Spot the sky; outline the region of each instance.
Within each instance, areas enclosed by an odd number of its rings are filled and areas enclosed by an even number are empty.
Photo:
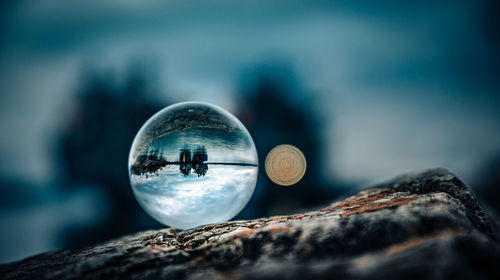
[[[200,177],[192,172],[186,177],[180,173],[178,165],[164,167],[160,172],[160,176],[144,176],[132,175],[132,181],[135,195],[144,209],[153,217],[164,224],[177,228],[186,229],[205,224],[224,222],[236,216],[247,203],[253,194],[257,178],[258,169],[255,167],[227,165],[209,165],[206,175]],[[168,187],[165,187],[165,181],[168,181]]]
[[[0,172],[7,176],[42,183],[50,181],[55,171],[50,152],[53,139],[71,109],[82,67],[89,64],[121,70],[133,59],[145,59],[157,69],[159,87],[165,99],[209,101],[235,112],[237,79],[246,68],[275,59],[286,61],[294,70],[306,93],[297,98],[312,99],[323,121],[326,150],[331,159],[323,170],[332,177],[359,182],[376,182],[404,172],[439,166],[447,167],[471,181],[483,162],[500,151],[497,68],[498,55],[488,27],[488,2],[464,1],[443,1],[400,3],[396,1],[163,1],[40,1],[8,1],[2,9],[3,44],[0,48],[0,117],[3,134],[0,140]]]

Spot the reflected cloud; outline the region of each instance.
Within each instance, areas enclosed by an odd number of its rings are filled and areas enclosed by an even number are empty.
[[[211,172],[202,177],[194,174],[185,175],[179,172],[176,166],[170,165],[160,170],[158,176],[145,176],[133,175],[131,178],[135,186],[134,191],[143,208],[154,217],[160,220],[168,221],[168,224],[174,224],[181,228],[190,227],[194,224],[199,224],[200,217],[209,218],[215,222],[220,222],[230,219],[240,211],[246,204],[245,197],[249,197],[253,192],[256,181],[257,167],[251,166],[225,165],[216,165],[211,167]]]

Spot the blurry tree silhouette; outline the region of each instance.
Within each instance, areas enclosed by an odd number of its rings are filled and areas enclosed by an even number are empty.
[[[148,77],[148,69],[139,64],[131,66],[122,86],[113,81],[112,72],[87,71],[83,77],[73,118],[68,121],[66,129],[60,138],[59,145],[60,166],[65,176],[61,185],[68,188],[73,188],[83,185],[90,185],[101,189],[106,196],[109,210],[108,218],[105,222],[85,228],[74,228],[65,233],[65,245],[71,247],[78,247],[144,229],[159,227],[140,207],[135,200],[129,184],[127,168],[129,150],[134,137],[142,125],[147,119],[166,105],[153,99],[150,87],[152,82]]]
[[[258,151],[260,168],[259,177],[255,193],[248,205],[238,218],[257,217],[274,214],[287,214],[299,211],[302,208],[316,207],[331,200],[337,196],[336,189],[328,185],[320,171],[323,163],[322,140],[320,136],[320,124],[317,112],[305,98],[293,70],[285,65],[271,64],[258,67],[244,74],[240,84],[241,104],[237,114],[250,132],[255,142]],[[307,162],[306,174],[300,182],[295,185],[287,187],[279,186],[270,181],[265,172],[264,167],[265,157],[271,149],[280,144],[291,144],[299,148],[305,155]]]

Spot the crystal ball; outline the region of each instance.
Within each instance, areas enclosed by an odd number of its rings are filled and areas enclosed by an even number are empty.
[[[186,229],[202,225],[227,221],[237,215],[245,206],[254,192],[258,170],[258,158],[254,143],[248,131],[238,119],[226,110],[211,104],[199,102],[182,102],[167,107],[152,116],[140,129],[133,142],[129,156],[129,175],[133,191],[138,202],[147,213],[162,224],[181,229]]]

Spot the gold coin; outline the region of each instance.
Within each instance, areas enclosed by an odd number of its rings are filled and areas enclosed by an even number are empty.
[[[283,144],[284,145],[279,145],[272,149],[268,154],[265,161],[265,170],[267,175],[274,183],[285,186],[289,186],[295,184],[302,179],[306,170],[306,159],[302,152],[296,147],[291,145]]]

